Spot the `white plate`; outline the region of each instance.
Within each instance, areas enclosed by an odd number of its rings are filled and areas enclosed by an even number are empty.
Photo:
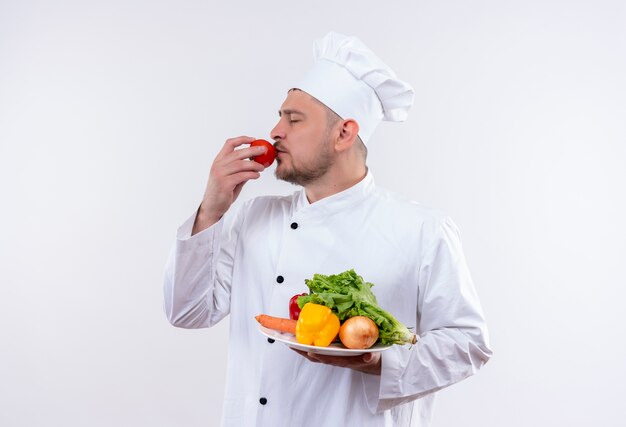
[[[348,349],[340,343],[331,343],[331,345],[327,347],[321,347],[302,344],[297,342],[295,336],[289,333],[282,333],[278,331],[266,328],[260,325],[259,326],[260,332],[269,338],[271,338],[284,344],[291,348],[322,355],[341,356],[355,356],[372,352],[383,351],[391,347],[391,345],[385,345],[378,343],[367,349]]]

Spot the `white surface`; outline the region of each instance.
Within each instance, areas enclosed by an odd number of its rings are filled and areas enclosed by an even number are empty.
[[[321,3],[275,2],[183,3],[171,1],[2,1],[0,8],[0,326],[0,426],[215,426],[221,412],[227,322],[211,330],[189,331],[170,328],[161,310],[162,269],[177,226],[198,206],[212,159],[225,139],[242,133],[267,138],[284,96],[285,82],[300,75],[311,63],[310,43],[330,29],[356,34],[417,89],[416,104],[405,124],[381,124],[370,143],[370,165],[379,184],[448,212],[460,227],[465,249],[490,327],[495,356],[478,375],[440,393],[434,426],[621,426],[621,403],[626,392],[626,344],[621,339],[624,292],[626,145],[626,9],[622,1],[488,1],[406,2],[391,9],[362,7],[363,2]],[[243,189],[242,200],[260,194],[292,192],[292,186],[276,182],[270,173]]]
[[[392,345],[385,345],[378,343],[367,349],[349,349],[340,343],[332,343],[327,347],[320,347],[302,344],[298,342],[293,334],[284,333],[263,327],[264,326],[259,326],[259,330],[262,334],[279,342],[291,348],[303,351],[322,355],[337,356],[357,356],[367,353],[384,351]]]

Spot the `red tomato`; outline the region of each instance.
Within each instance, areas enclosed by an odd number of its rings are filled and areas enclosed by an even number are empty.
[[[263,155],[256,156],[251,159],[261,164],[265,167],[269,167],[274,161],[276,156],[276,151],[273,145],[269,142],[265,140],[260,139],[251,142],[250,145],[251,147],[258,146],[264,146],[268,149]]]
[[[290,318],[293,320],[298,320],[301,309],[298,305],[297,301],[298,297],[307,295],[307,293],[304,293],[295,295],[290,299],[289,304],[289,310]]]

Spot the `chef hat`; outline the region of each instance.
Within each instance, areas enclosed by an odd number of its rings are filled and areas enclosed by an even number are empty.
[[[344,119],[355,119],[360,126],[359,135],[362,141],[366,144],[381,120],[398,122],[406,120],[408,110],[413,105],[414,92],[411,86],[397,78],[394,72],[358,39],[333,32],[329,32],[324,38],[316,40],[314,44],[314,65],[293,87],[304,91],[320,101]]]

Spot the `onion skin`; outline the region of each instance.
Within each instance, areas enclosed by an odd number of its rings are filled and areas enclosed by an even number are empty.
[[[364,316],[356,316],[346,320],[342,325],[339,331],[339,338],[344,346],[350,349],[366,349],[371,347],[375,344],[379,337],[379,329],[375,322]]]

